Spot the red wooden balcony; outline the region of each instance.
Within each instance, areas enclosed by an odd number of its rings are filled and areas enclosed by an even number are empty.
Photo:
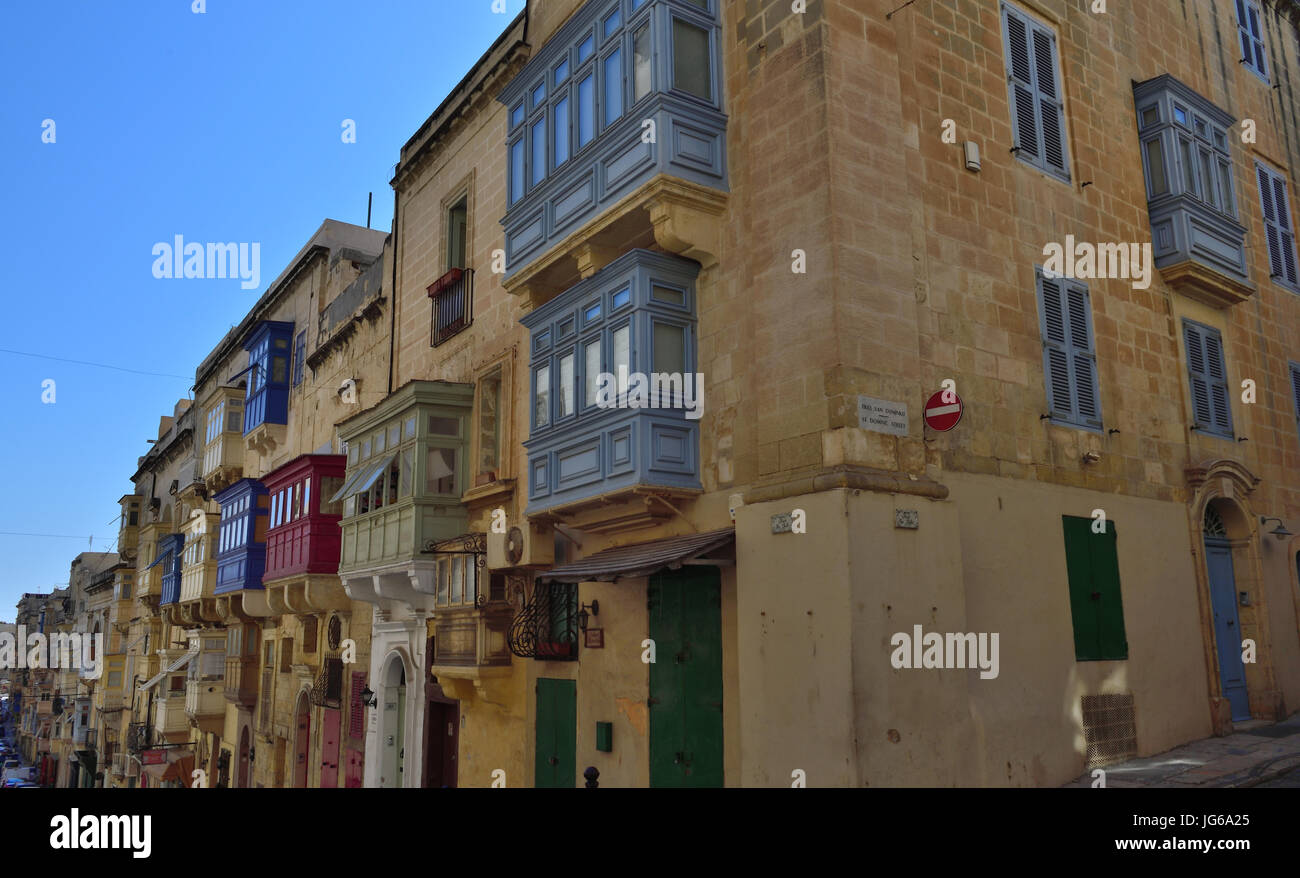
[[[340,528],[341,504],[329,500],[341,487],[346,468],[346,456],[313,454],[297,457],[266,476],[263,481],[270,497],[270,518],[266,538],[266,558],[263,582],[271,582],[298,575],[321,574],[334,575],[338,572],[341,538]]]

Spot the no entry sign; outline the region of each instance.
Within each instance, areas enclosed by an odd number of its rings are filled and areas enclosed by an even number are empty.
[[[925,423],[934,430],[942,432],[950,430],[955,427],[962,417],[963,407],[961,399],[954,393],[950,391],[940,391],[935,393],[927,400],[924,411]]]

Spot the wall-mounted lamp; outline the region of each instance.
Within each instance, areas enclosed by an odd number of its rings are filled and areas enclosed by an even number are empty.
[[[1293,535],[1292,532],[1288,531],[1280,518],[1273,518],[1262,516],[1260,518],[1261,527],[1272,521],[1278,522],[1278,526],[1269,532],[1279,540],[1284,540]]]
[[[377,703],[377,698],[375,693],[367,686],[365,686],[360,694],[360,698],[363,705],[367,707],[374,708]]]
[[[588,604],[580,605],[578,614],[579,630],[585,632],[587,629],[589,616],[598,616],[599,608],[598,600],[593,600]],[[590,614],[587,612],[590,608]]]

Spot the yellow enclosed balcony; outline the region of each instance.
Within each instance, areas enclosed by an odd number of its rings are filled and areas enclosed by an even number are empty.
[[[243,391],[238,388],[222,388],[205,414],[205,441],[200,475],[210,492],[216,493],[242,478],[244,449],[243,430],[244,418]]]

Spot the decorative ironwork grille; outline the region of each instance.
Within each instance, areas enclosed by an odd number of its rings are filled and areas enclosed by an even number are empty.
[[[1206,507],[1203,524],[1205,535],[1213,537],[1227,537],[1226,528],[1219,512],[1211,505]]]
[[[321,673],[317,676],[310,695],[311,704],[336,708],[341,706],[343,683],[343,663],[340,656],[327,656],[324,660]]]
[[[147,723],[131,723],[128,729],[126,742],[126,746],[129,751],[138,752],[150,746],[151,729]]]
[[[577,584],[539,582],[534,585],[531,600],[526,600],[523,607],[511,623],[508,638],[508,645],[513,655],[541,660],[575,660],[577,656],[578,632]]]

